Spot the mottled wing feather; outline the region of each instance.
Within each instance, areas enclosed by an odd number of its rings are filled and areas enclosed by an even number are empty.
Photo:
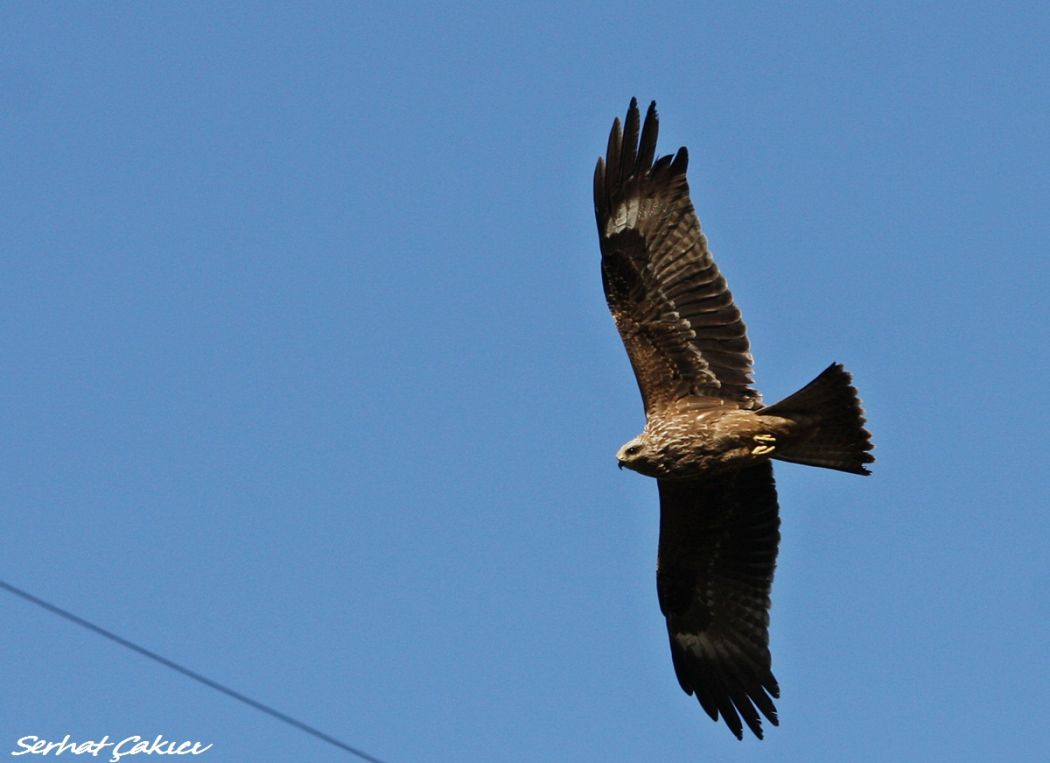
[[[745,326],[726,284],[713,261],[690,199],[686,176],[688,156],[685,148],[654,161],[659,123],[654,103],[650,106],[641,129],[637,103],[633,98],[622,131],[619,120],[614,121],[605,158],[599,158],[594,175],[594,201],[602,254],[602,276],[607,301],[632,362],[647,414],[687,396],[727,400],[748,408],[758,407],[759,396],[751,387],[751,358]]]
[[[779,697],[779,687],[772,673],[768,639],[770,595],[779,541],[778,507],[771,463],[767,461],[739,470],[687,481],[659,480],[661,515],[657,586],[661,609],[666,618],[674,667],[683,690],[696,696],[703,709],[716,721],[720,715],[738,738],[742,738],[742,720],[758,738],[763,738],[760,713],[774,725],[779,724],[772,698]]]

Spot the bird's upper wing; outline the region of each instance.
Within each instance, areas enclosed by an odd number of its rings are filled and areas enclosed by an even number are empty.
[[[686,396],[730,400],[745,408],[758,406],[759,395],[751,387],[751,357],[744,323],[727,287],[712,258],[690,199],[686,176],[688,156],[685,148],[654,161],[658,128],[655,103],[651,104],[639,135],[640,118],[636,100],[632,98],[622,133],[619,120],[614,121],[605,158],[598,159],[594,177],[594,201],[602,255],[602,276],[607,301],[633,365],[647,414]]]
[[[765,461],[743,469],[687,481],[659,480],[661,514],[657,587],[661,609],[666,618],[674,667],[682,689],[696,697],[712,719],[722,718],[737,737],[742,738],[742,719],[757,737],[763,737],[759,711],[774,725],[779,725],[773,699],[779,696],[779,687],[771,671],[771,658],[768,646],[770,594],[779,540],[779,515],[771,462]]]

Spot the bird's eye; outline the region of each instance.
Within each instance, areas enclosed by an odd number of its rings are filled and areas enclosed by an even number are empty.
[[[637,455],[640,451],[640,446],[635,445],[629,447],[625,450],[626,455],[632,456]]]

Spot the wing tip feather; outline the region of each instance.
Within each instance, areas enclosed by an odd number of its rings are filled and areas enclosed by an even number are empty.
[[[611,208],[612,199],[629,183],[654,171],[654,161],[659,128],[659,118],[655,100],[651,101],[643,121],[641,117],[637,97],[632,97],[625,116],[622,122],[619,116],[615,117],[610,132],[604,159],[604,180],[601,188],[596,187],[596,196],[600,192],[605,197],[606,205]],[[684,149],[680,149],[674,158],[681,156]],[[664,163],[662,157],[659,164]]]

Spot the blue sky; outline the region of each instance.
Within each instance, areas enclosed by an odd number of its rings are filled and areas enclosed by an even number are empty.
[[[1050,13],[1044,4],[528,4],[487,6],[6,3],[0,11],[0,338],[2,578],[392,763],[415,761],[1047,760],[1049,579],[1045,478],[1050,172]],[[637,389],[602,296],[590,188],[594,161],[632,95],[661,107],[661,154],[688,144],[692,193],[713,250],[750,327],[758,384],[770,401],[792,392],[836,359],[852,370],[864,399],[879,458],[869,479],[784,464],[776,467],[784,523],[770,629],[782,727],[739,743],[677,688],[655,595],[656,489],[651,480],[615,469],[614,452],[643,425]],[[201,761],[348,760],[347,755],[0,591],[4,685],[0,692],[0,751],[15,751],[17,738],[163,736],[214,744]]]

